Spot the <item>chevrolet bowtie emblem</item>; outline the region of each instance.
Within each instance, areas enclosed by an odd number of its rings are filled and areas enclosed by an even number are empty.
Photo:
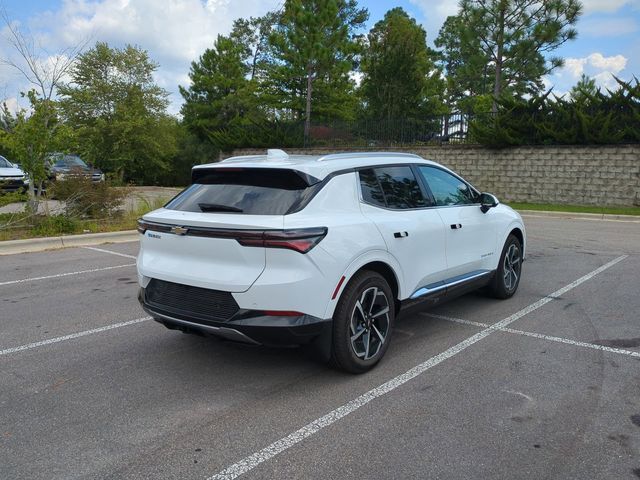
[[[171,228],[171,233],[178,235],[186,235],[189,229],[184,227],[179,226],[175,226]]]

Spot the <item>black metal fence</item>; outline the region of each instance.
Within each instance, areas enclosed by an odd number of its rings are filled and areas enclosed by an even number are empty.
[[[451,115],[432,116],[419,119],[410,119],[406,118],[377,120],[369,119],[361,119],[350,121],[341,120],[337,121],[314,123],[311,127],[309,135],[305,146],[352,147],[390,147],[395,146],[440,144],[449,143],[463,144],[469,142],[469,124],[471,120],[470,115],[456,113]]]

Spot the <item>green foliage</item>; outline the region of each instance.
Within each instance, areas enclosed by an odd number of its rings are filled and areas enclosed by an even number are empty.
[[[516,145],[551,144],[605,144],[636,143],[640,142],[640,81],[625,82],[616,78],[618,85],[617,90],[604,92],[598,89],[592,94],[584,90],[580,96],[566,98],[551,96],[551,91],[541,97],[534,97],[527,100],[507,98],[500,99],[500,110],[494,115],[477,116],[471,123],[471,134],[473,139],[479,143],[498,148]]]
[[[55,182],[51,188],[50,196],[64,202],[65,206],[65,211],[68,216],[80,218],[104,218],[113,216],[119,214],[118,210],[124,199],[126,192],[124,189],[116,189],[112,187],[106,182],[94,183],[88,178],[80,176],[78,177],[72,177],[61,181]]]
[[[67,215],[54,215],[48,216],[37,217],[33,227],[31,229],[31,236],[43,237],[56,236],[66,234],[78,233],[81,227],[81,223],[77,219]]]
[[[31,180],[30,187],[30,197],[35,198],[34,186],[40,185],[46,178],[45,159],[50,152],[58,150],[68,144],[71,133],[70,127],[60,121],[60,105],[55,101],[42,99],[32,90],[26,94],[31,106],[31,111],[21,110],[13,117],[6,108],[3,113],[7,128],[0,131],[0,138],[2,143],[12,154],[12,159],[20,164],[23,170],[28,173]]]
[[[271,120],[254,121],[246,124],[232,124],[227,127],[211,132],[209,136],[210,142],[222,151],[227,152],[231,151],[236,148],[247,146],[254,148],[269,148],[275,146],[282,148],[303,147],[303,124],[300,122],[282,121],[275,119]]]
[[[345,118],[351,115],[357,103],[351,93],[355,83],[348,77],[362,48],[357,32],[368,18],[367,9],[359,9],[355,0],[286,0],[280,23],[271,35],[269,41],[273,50],[274,62],[268,69],[268,81],[265,86],[267,93],[266,98],[272,107],[284,112],[291,112],[291,119],[305,119],[305,136],[307,138],[311,124],[311,111],[320,118],[330,116]]]
[[[227,126],[229,123],[242,118],[255,108],[255,102],[253,92],[255,85],[246,78],[249,72],[249,68],[244,61],[248,53],[248,46],[242,44],[231,38],[219,35],[212,49],[207,49],[197,62],[192,62],[189,75],[191,82],[189,88],[180,87],[180,91],[185,101],[181,110],[184,120],[184,124],[194,133],[202,139],[206,139],[211,131]]]
[[[60,86],[61,105],[67,124],[75,130],[75,149],[87,161],[108,172],[114,172],[120,181],[147,181],[147,172],[162,172],[168,169],[167,161],[176,153],[176,138],[171,132],[176,121],[165,114],[168,103],[167,92],[154,83],[153,74],[159,66],[150,60],[146,51],[130,45],[122,49],[109,47],[106,43],[98,42],[92,49],[80,55],[71,72],[71,83]]]
[[[450,66],[446,74],[453,78],[447,83],[452,87],[451,97],[457,100],[461,97],[459,87],[468,88],[469,94],[494,92],[493,111],[497,108],[498,102],[502,96],[520,97],[539,94],[544,86],[541,78],[564,63],[561,58],[546,56],[566,42],[576,38],[578,32],[573,28],[581,13],[581,3],[577,0],[461,0],[458,17],[446,22],[436,43],[442,50],[445,66]]]
[[[367,112],[374,118],[380,119],[403,118],[414,119],[444,113],[442,97],[444,93],[444,84],[440,76],[440,71],[436,69],[426,42],[426,33],[422,27],[401,8],[397,7],[387,12],[384,19],[375,24],[368,35],[368,44],[362,58],[362,92],[366,105]]]
[[[582,74],[580,79],[577,84],[572,87],[570,91],[570,97],[575,100],[580,101],[585,101],[597,94],[597,87],[595,79],[591,78],[584,74]]]
[[[14,203],[22,202],[27,201],[28,197],[25,193],[15,191],[13,192],[0,192],[0,207],[2,207]]]

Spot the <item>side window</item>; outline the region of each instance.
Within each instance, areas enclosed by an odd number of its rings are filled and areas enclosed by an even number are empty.
[[[360,181],[363,200],[367,203],[378,206],[386,207],[386,202],[377,178],[373,169],[366,169],[359,172]]]
[[[436,206],[443,206],[473,204],[476,203],[475,194],[465,182],[445,171],[438,168],[424,166],[420,166],[418,169],[432,193],[435,200]]]
[[[395,209],[404,209],[428,206],[423,194],[412,170],[409,166],[392,166],[372,169],[368,169],[360,171],[360,180],[362,189],[363,199],[368,203]]]

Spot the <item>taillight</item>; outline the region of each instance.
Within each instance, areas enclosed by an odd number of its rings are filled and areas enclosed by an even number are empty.
[[[237,241],[244,246],[251,246],[269,248],[280,248],[293,250],[303,254],[308,252],[318,244],[326,235],[329,230],[325,227],[308,228],[284,230],[264,231],[261,236],[256,235],[238,236]]]
[[[137,222],[137,230],[140,234],[144,235],[147,229],[147,225],[142,219],[138,219]]]

